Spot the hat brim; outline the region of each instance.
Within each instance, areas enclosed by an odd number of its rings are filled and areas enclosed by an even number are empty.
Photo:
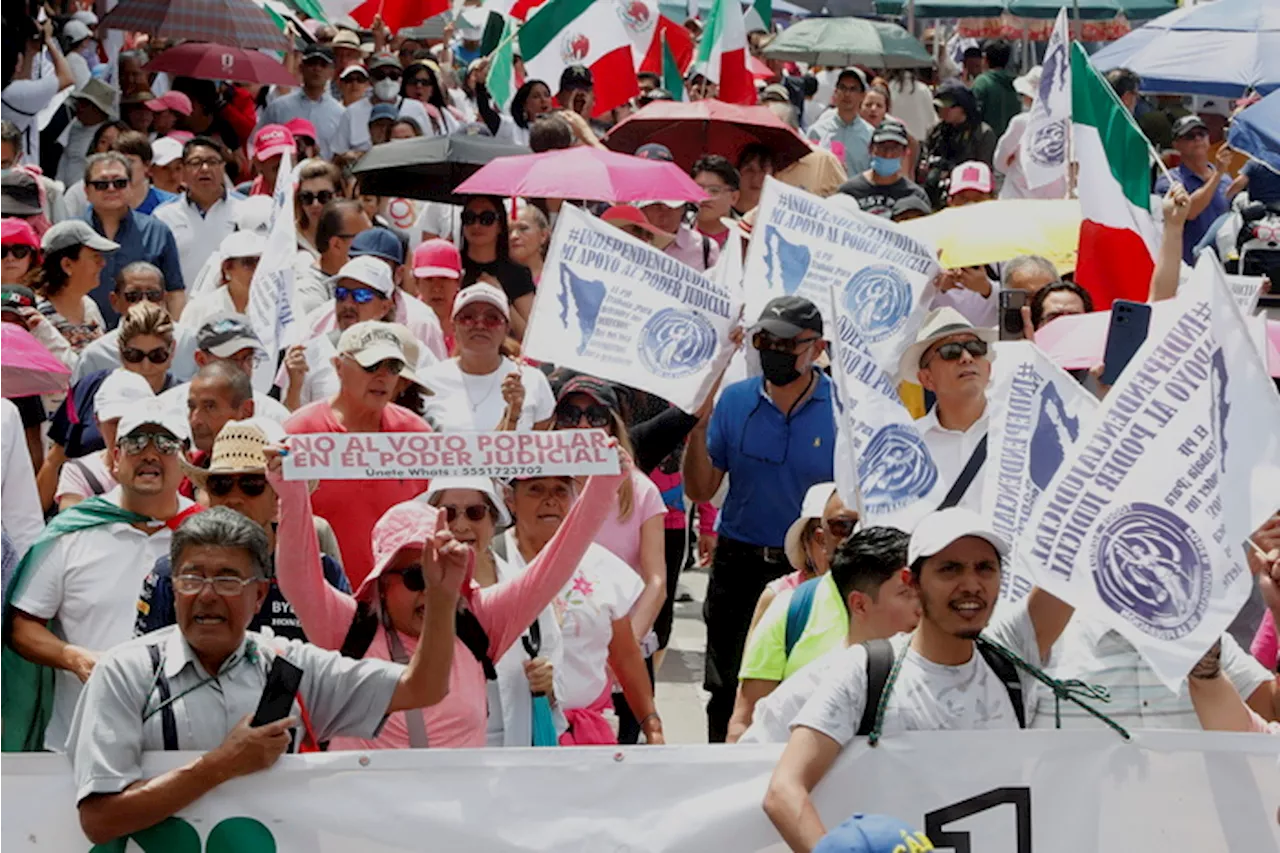
[[[784,541],[784,552],[792,568],[797,571],[802,571],[806,567],[806,563],[802,538],[805,527],[814,519],[810,517],[798,517],[788,528]]]
[[[408,364],[402,349],[389,343],[377,343],[358,352],[343,353],[357,362],[361,367],[369,368],[389,359],[397,360]]]
[[[227,475],[266,474],[266,467],[257,467],[221,468],[217,470],[209,470],[193,464],[183,456],[179,460],[184,475],[194,484],[201,489],[205,489],[208,477],[212,475]]]
[[[1193,131],[1201,130],[1208,131],[1207,125],[1202,122],[1198,121],[1197,122],[1189,124],[1173,137],[1176,139],[1180,139],[1186,136]]]
[[[284,144],[272,144],[255,152],[255,159],[261,162],[296,150],[296,146]]]
[[[795,338],[803,332],[804,328],[777,318],[766,318],[758,321],[750,330],[753,334],[757,331],[764,331],[780,339],[788,339]]]
[[[261,343],[257,339],[246,336],[241,336],[218,344],[206,351],[220,359],[228,358],[244,349],[249,348],[261,351],[263,348]]]
[[[120,248],[120,244],[110,240],[100,235],[95,232],[93,237],[85,241],[82,245],[100,252],[114,252]]]
[[[0,213],[4,216],[35,216],[39,215],[43,212],[41,207],[37,204],[33,205],[18,201],[10,197],[6,197],[3,201],[3,205]]]
[[[924,354],[934,343],[945,338],[960,334],[971,334],[990,344],[996,342],[999,336],[999,329],[984,327],[958,326],[951,325],[941,327],[927,339],[912,344],[903,354],[899,363],[898,380],[904,382],[918,383],[919,363]],[[994,351],[988,351],[988,360],[994,359]]]
[[[413,274],[419,278],[436,278],[441,277],[455,279],[461,278],[461,274],[459,270],[437,266],[414,267]]]

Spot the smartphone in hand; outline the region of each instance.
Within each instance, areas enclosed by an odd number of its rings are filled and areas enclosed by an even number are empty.
[[[999,340],[1004,341],[1024,340],[1024,326],[1022,316],[1022,308],[1028,303],[1026,291],[1015,289],[1004,289],[999,292]]]
[[[258,706],[250,725],[255,728],[289,717],[304,671],[282,656],[276,656],[268,673],[266,683]]]
[[[1152,310],[1149,304],[1117,299],[1113,304],[1104,357],[1104,369],[1099,381],[1106,385],[1113,385],[1146,339]]]

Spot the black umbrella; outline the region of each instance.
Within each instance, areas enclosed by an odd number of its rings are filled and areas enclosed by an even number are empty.
[[[455,135],[446,137],[419,138],[392,141],[375,146],[356,165],[352,172],[359,178],[362,193],[386,196],[394,196],[462,205],[466,199],[454,194],[454,189],[482,166],[499,157],[529,154],[528,148],[478,135]]]

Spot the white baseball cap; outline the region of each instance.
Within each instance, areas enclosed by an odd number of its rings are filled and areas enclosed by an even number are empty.
[[[436,499],[446,490],[469,490],[481,492],[488,500],[496,512],[496,525],[500,529],[511,525],[511,519],[505,504],[493,479],[485,477],[438,477],[431,480],[429,489],[416,499],[438,507]]]
[[[908,565],[913,565],[919,559],[934,556],[959,539],[972,536],[984,539],[994,547],[1001,559],[1007,558],[1010,546],[1004,539],[994,532],[984,518],[972,510],[961,507],[954,507],[936,511],[920,521],[911,536],[908,547]]]
[[[797,570],[803,569],[806,562],[801,537],[808,522],[822,517],[827,503],[836,489],[836,483],[827,481],[810,486],[803,500],[800,515],[790,526],[784,539],[784,552],[793,568]]]
[[[266,237],[255,231],[238,230],[233,232],[223,239],[218,249],[224,259],[234,259],[254,257],[261,257],[265,249]]]
[[[156,397],[151,388],[142,375],[120,368],[113,371],[104,379],[94,397],[94,406],[96,417],[99,423],[121,419],[136,403]]]
[[[167,136],[156,140],[152,143],[153,165],[164,167],[183,157],[183,144],[177,140]]]
[[[510,319],[509,302],[504,292],[499,288],[484,282],[477,282],[458,291],[455,299],[451,316],[456,318],[463,309],[471,304],[482,303],[490,305],[498,309],[505,318]]]
[[[359,256],[348,261],[334,278],[335,283],[345,279],[351,279],[372,288],[388,299],[394,295],[396,287],[387,262],[375,256]]]
[[[134,402],[127,409],[121,418],[117,431],[117,440],[125,438],[140,428],[147,425],[158,425],[176,438],[186,441],[191,439],[186,413],[164,404],[156,396],[152,398]]]

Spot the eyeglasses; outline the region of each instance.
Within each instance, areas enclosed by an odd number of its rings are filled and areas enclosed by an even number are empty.
[[[131,305],[136,304],[145,300],[151,302],[159,304],[164,302],[165,294],[163,290],[146,290],[142,291],[130,291],[121,294],[121,298]]]
[[[353,300],[358,304],[365,304],[382,295],[370,287],[347,288],[342,286],[335,287],[335,299],[339,302],[345,301],[349,299]]]
[[[393,375],[397,375],[404,370],[406,363],[402,360],[391,358],[393,359],[385,359],[370,366],[358,365],[368,374],[373,375],[383,370]]]
[[[485,312],[461,314],[454,318],[455,325],[470,327],[475,326],[482,326],[486,328],[498,328],[507,322],[497,311],[487,311]]]
[[[770,351],[788,353],[794,353],[804,346],[822,339],[817,336],[813,337],[788,339],[778,338],[764,331],[757,331],[752,338],[752,347],[759,351]]]
[[[484,504],[474,504],[461,508],[450,505],[442,506],[446,514],[446,519],[448,523],[453,523],[457,518],[460,511],[464,514],[467,519],[472,522],[479,522],[489,515],[491,511],[488,505]]]
[[[1207,130],[1201,129],[1197,129],[1184,134],[1177,138],[1181,140],[1196,140],[1208,138],[1209,134]]]
[[[427,77],[414,77],[407,81],[408,85],[423,86],[434,85],[433,81]]]
[[[395,570],[389,570],[383,573],[388,576],[394,575],[399,576],[406,589],[411,592],[420,592],[424,590],[426,585],[421,565],[415,565],[403,569]]]
[[[699,184],[700,188],[712,198],[716,198],[732,190],[729,186],[712,185],[703,185]]]
[[[486,227],[490,227],[498,223],[498,214],[490,210],[478,213],[471,211],[463,211],[460,217],[462,226],[469,226],[477,224]]]
[[[608,407],[600,404],[592,404],[585,407],[580,407],[566,403],[558,405],[555,413],[557,426],[564,428],[576,427],[581,421],[585,417],[590,427],[597,428],[602,428],[612,423],[612,414]]]
[[[182,448],[182,441],[164,433],[144,432],[146,433],[133,433],[117,441],[117,446],[128,454],[135,455],[142,453],[150,443],[162,455],[169,456],[177,454]]]
[[[165,363],[170,358],[170,347],[166,346],[146,351],[133,347],[123,346],[120,349],[121,356],[124,361],[134,365],[140,363],[145,359],[156,365]]]
[[[210,494],[217,497],[226,497],[237,487],[247,497],[259,497],[265,492],[268,482],[264,474],[245,474],[241,475],[223,474],[210,474],[206,480],[205,487]]]
[[[985,357],[988,353],[988,344],[981,340],[968,340],[966,341],[944,343],[935,349],[935,354],[944,361],[958,361],[966,351],[975,358]],[[921,366],[927,366],[927,361]]]
[[[193,596],[201,594],[206,586],[211,586],[216,594],[225,597],[240,595],[245,587],[253,583],[259,582],[259,578],[242,578],[234,576],[220,576],[211,578],[194,574],[180,574],[172,578],[173,588],[176,593],[188,596]]]
[[[297,198],[304,207],[316,203],[324,205],[330,202],[334,197],[333,191],[321,191],[317,192],[305,191],[298,192]]]
[[[204,167],[217,168],[224,165],[224,161],[221,158],[208,157],[204,158],[194,158],[185,160],[184,163],[186,167],[194,170],[198,170]]]
[[[105,191],[109,189],[122,190],[126,189],[130,185],[130,181],[128,177],[105,180],[92,180],[85,182],[97,191]]]
[[[859,86],[836,85],[835,91],[840,94],[847,94],[862,93],[864,90]]]
[[[11,256],[18,260],[25,260],[33,255],[33,250],[30,246],[22,245],[9,245],[0,247],[0,257],[6,258]]]
[[[349,84],[367,84],[370,78],[368,76],[361,74],[350,74],[340,79],[340,83]]]
[[[853,531],[858,521],[858,518],[837,517],[824,520],[823,525],[827,532],[838,539],[842,540],[848,537]]]

